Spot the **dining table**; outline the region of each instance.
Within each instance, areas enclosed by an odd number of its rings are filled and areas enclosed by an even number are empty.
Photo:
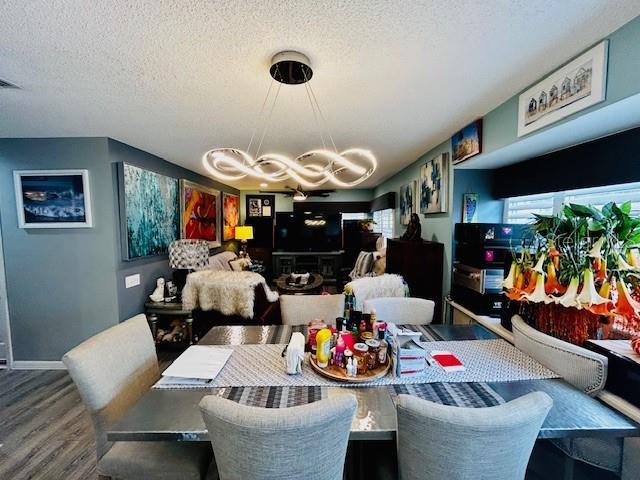
[[[594,398],[587,395],[560,378],[545,378],[524,380],[487,383],[489,389],[506,402],[535,391],[546,392],[553,400],[553,406],[539,431],[539,439],[553,439],[576,437],[623,438],[640,436],[640,428],[638,424]],[[198,404],[203,396],[216,393],[220,389],[212,388],[186,389],[154,389],[150,390],[116,423],[109,428],[107,435],[108,441],[189,441],[208,442],[209,438]],[[397,426],[393,392],[388,386],[343,386],[338,385],[323,387],[327,397],[348,394],[356,395],[358,406],[351,427],[350,439],[356,441],[394,440],[396,436]],[[304,331],[304,327],[295,327],[284,325],[266,325],[262,326],[215,326],[201,339],[198,345],[226,345],[287,344],[293,331]],[[430,336],[431,341],[457,341],[498,339],[495,334],[479,325],[453,325],[443,324],[424,326],[421,330]]]

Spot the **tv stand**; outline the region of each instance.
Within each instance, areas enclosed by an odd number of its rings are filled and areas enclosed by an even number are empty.
[[[273,272],[274,280],[284,274],[296,273],[313,272],[318,273],[323,276],[325,284],[335,284],[337,280],[338,275],[342,262],[343,251],[313,252],[292,252],[272,251],[273,263]]]

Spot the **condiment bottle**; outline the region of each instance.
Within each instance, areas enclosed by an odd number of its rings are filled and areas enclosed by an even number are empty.
[[[353,360],[353,352],[349,348],[345,348],[344,355],[344,359],[343,359],[345,367]]]
[[[330,356],[331,342],[331,331],[325,327],[316,334],[316,361],[317,365],[321,368],[327,368]]]
[[[344,358],[345,344],[343,338],[339,336],[337,343],[335,347],[334,364],[344,368]]]
[[[374,337],[377,337],[377,319],[376,310],[372,308],[370,312],[370,318],[371,330],[374,334]]]
[[[369,348],[367,360],[367,366],[369,370],[375,369],[378,365],[379,359],[379,355],[380,341],[373,339],[371,340],[367,340],[366,343],[367,347]]]
[[[378,329],[378,337],[380,343],[378,351],[378,362],[381,366],[386,363],[387,357],[388,344],[385,339],[386,327],[386,323],[380,323]]]
[[[367,364],[368,348],[366,344],[362,343],[357,343],[354,347],[354,359],[358,362],[357,371],[358,375],[362,375],[366,373],[367,369]]]

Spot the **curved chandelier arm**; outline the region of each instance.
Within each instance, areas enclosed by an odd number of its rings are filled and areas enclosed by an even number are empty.
[[[279,182],[291,179],[308,188],[312,188],[320,186],[327,182],[343,187],[350,187],[358,185],[370,177],[377,168],[377,161],[375,157],[369,150],[354,148],[338,153],[327,150],[314,150],[307,152],[293,160],[282,154],[264,154],[254,160],[248,153],[235,148],[221,148],[208,151],[202,157],[203,167],[213,176],[222,180],[233,181],[242,179],[248,176],[275,182]],[[317,159],[325,163],[302,164],[311,158]],[[344,177],[353,178],[352,180],[343,179]],[[266,167],[272,170],[267,172]]]

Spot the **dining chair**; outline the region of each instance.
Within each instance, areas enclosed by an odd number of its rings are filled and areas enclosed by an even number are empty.
[[[65,354],[62,359],[79,392],[84,404],[89,412],[94,426],[98,464],[97,471],[100,476],[126,480],[146,478],[163,479],[200,479],[205,477],[212,458],[211,448],[207,443],[171,442],[111,442],[106,439],[109,427],[119,420],[126,411],[144,395],[160,376],[155,346],[145,315],[140,314],[90,338]]]
[[[408,395],[399,395],[397,399],[397,413],[398,427],[397,442],[399,480],[439,480],[447,478],[459,480],[513,480],[524,479],[529,458],[541,426],[553,404],[552,400],[545,392],[533,392],[501,405],[487,408],[466,408],[442,405]]]
[[[596,396],[605,386],[607,375],[608,360],[605,356],[545,334],[527,324],[519,315],[513,315],[512,320],[512,328],[515,346],[560,376],[569,383],[591,396]],[[572,478],[574,469],[573,460],[579,460],[600,468],[620,474],[622,469],[623,439],[576,438],[553,440],[553,443],[567,455],[567,462],[565,466],[565,477]]]
[[[342,480],[347,446],[353,418],[357,407],[356,397],[351,394],[342,394],[309,404],[287,408],[262,408],[242,405],[215,395],[205,396],[199,404],[209,435],[215,456],[220,480],[287,480],[291,479]]]
[[[306,325],[309,321],[317,319],[333,324],[338,317],[342,317],[344,312],[344,294],[336,294],[332,295],[280,295],[280,304],[282,320],[282,324],[287,325]]]
[[[431,300],[412,297],[385,297],[366,300],[364,301],[364,312],[370,313],[373,308],[376,312],[376,316],[379,321],[392,322],[398,324],[428,324],[432,322],[434,314],[435,303]]]

